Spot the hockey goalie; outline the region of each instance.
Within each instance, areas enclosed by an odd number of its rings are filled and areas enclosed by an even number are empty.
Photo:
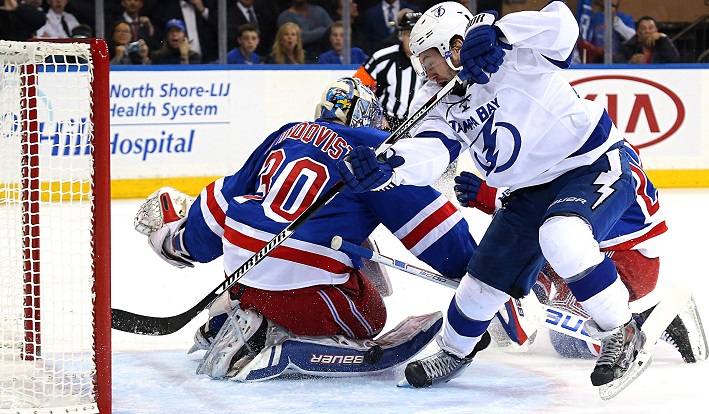
[[[196,371],[214,378],[247,381],[264,380],[288,373],[334,376],[362,375],[386,370],[406,362],[430,342],[442,326],[442,312],[406,318],[392,330],[380,336],[387,318],[383,297],[392,293],[385,269],[377,264],[362,268],[361,259],[329,248],[331,238],[337,233],[351,243],[372,245],[367,236],[382,223],[415,255],[446,277],[461,278],[475,245],[465,220],[447,198],[431,187],[402,186],[386,191],[358,194],[345,190],[242,278],[236,285],[209,308],[209,320],[195,333],[193,351],[206,351]],[[328,86],[316,108],[316,120],[287,124],[268,136],[236,174],[218,179],[204,188],[195,200],[172,188],[162,188],[150,196],[135,217],[135,229],[149,237],[149,244],[163,260],[176,267],[193,267],[195,263],[222,259],[225,275],[233,273],[338,180],[335,163],[358,145],[376,146],[389,136],[383,130],[382,110],[374,95],[356,79],[342,78]]]

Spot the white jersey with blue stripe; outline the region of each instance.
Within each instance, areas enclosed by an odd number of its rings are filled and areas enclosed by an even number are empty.
[[[422,139],[404,140],[394,146],[398,154],[403,156],[407,163],[396,169],[396,183],[417,185],[431,182],[464,149],[469,149],[477,168],[491,186],[518,189],[548,182],[573,169],[591,164],[611,146],[623,139],[600,104],[580,98],[560,72],[567,67],[578,37],[578,26],[573,15],[565,4],[555,0],[541,10],[511,13],[495,23],[511,46],[498,72],[491,75],[491,81],[483,85],[470,83],[462,95],[450,94],[412,130],[412,136]],[[419,107],[442,87],[430,81],[415,96],[412,109]]]

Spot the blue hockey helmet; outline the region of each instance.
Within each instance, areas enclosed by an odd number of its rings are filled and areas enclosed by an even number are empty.
[[[321,100],[316,106],[315,117],[331,120],[337,120],[353,128],[365,126],[379,129],[383,129],[383,110],[377,98],[371,90],[363,84],[359,79],[350,77],[342,77],[331,83],[323,93]]]

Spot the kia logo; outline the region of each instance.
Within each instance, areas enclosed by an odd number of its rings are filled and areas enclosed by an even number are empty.
[[[685,108],[679,96],[666,87],[656,82],[646,79],[632,76],[620,75],[603,75],[579,79],[571,82],[581,97],[594,101],[605,106],[609,115],[624,136],[639,148],[647,147],[658,143],[672,136],[683,123],[685,116]]]

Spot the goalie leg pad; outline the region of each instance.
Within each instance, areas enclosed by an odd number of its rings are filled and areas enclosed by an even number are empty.
[[[285,373],[331,377],[345,377],[367,375],[391,369],[406,362],[427,346],[441,329],[443,322],[442,312],[435,313],[407,318],[390,331],[375,340],[354,340],[339,335],[324,337],[301,337],[290,335],[279,342],[267,347],[231,379],[237,381],[261,381],[277,377]]]
[[[532,342],[539,327],[539,321],[542,317],[541,310],[541,305],[535,295],[530,295],[520,299],[511,298],[496,314],[497,319],[511,341],[519,345],[524,345]]]

